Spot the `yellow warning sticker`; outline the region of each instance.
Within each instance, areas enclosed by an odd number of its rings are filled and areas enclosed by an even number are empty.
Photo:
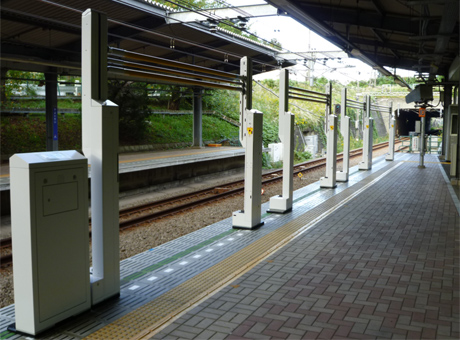
[[[249,135],[252,135],[253,131],[253,128],[252,127],[248,127],[247,130]]]
[[[304,177],[303,176],[303,175],[300,171],[298,174],[299,179],[300,178]]]
[[[394,126],[392,123],[391,127],[393,128]]]
[[[333,130],[334,128],[333,124],[332,126],[331,124],[330,129]]]
[[[369,128],[369,125],[366,125],[366,128]]]

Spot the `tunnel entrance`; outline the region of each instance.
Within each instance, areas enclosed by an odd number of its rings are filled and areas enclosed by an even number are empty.
[[[395,117],[396,123],[396,135],[401,136],[406,136],[410,135],[410,132],[415,132],[417,123],[415,122],[420,122],[421,119],[418,115],[418,109],[413,108],[413,109],[399,109],[399,117],[397,112]],[[427,108],[426,115],[426,121],[425,134],[435,135],[439,135],[442,133],[443,123],[440,112],[442,110],[435,108]]]

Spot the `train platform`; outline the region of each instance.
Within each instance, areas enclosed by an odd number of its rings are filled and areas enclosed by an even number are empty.
[[[425,155],[425,169],[418,169],[418,155],[396,153],[394,162],[386,162],[383,157],[374,160],[372,171],[359,171],[356,166],[350,170],[350,182],[339,183],[336,189],[319,189],[319,182],[295,191],[293,211],[283,215],[267,214],[268,204],[262,206],[264,226],[256,230],[234,230],[229,218],[121,262],[121,297],[94,307],[89,311],[57,326],[39,337],[45,339],[277,339],[349,338],[459,339],[459,249],[460,203],[436,155]],[[5,327],[14,322],[14,305],[0,309],[0,339],[18,339],[22,336],[7,331]]]
[[[142,152],[125,153],[119,154],[119,173],[121,174],[168,167],[180,165],[181,166],[193,163],[205,162],[210,160],[234,158],[235,157],[244,157],[245,151],[243,147],[220,146],[222,147],[188,148],[171,150]],[[9,162],[3,162],[0,167],[0,190],[9,190]],[[89,170],[89,176],[91,176],[90,168]]]

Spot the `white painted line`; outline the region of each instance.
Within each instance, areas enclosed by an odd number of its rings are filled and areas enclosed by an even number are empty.
[[[207,252],[212,252],[213,250],[214,249],[210,248],[205,251]]]
[[[187,261],[183,261],[178,264],[180,265],[184,265],[188,263]]]
[[[218,243],[217,246],[221,247],[222,246],[226,244],[222,243]]]
[[[141,286],[135,285],[133,286],[132,286],[128,289],[131,290],[135,290],[139,288]]]
[[[233,238],[229,238],[225,241],[233,241],[235,239]]]
[[[150,277],[146,280],[150,281],[153,281],[157,279],[157,277],[153,276],[151,277]]]
[[[169,268],[163,271],[167,273],[174,271],[174,269],[173,268]]]
[[[195,255],[192,257],[196,259],[201,257],[203,255],[196,254],[198,255]]]

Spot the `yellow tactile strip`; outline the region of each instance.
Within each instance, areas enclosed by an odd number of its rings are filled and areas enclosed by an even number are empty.
[[[152,336],[166,323],[209,295],[215,292],[256,265],[265,258],[303,232],[320,220],[334,211],[363,191],[394,169],[403,163],[392,163],[392,165],[397,164],[385,172],[379,171],[357,184],[330,198],[330,199],[260,239],[224,260],[150,302],[90,335],[85,339],[138,339]]]

